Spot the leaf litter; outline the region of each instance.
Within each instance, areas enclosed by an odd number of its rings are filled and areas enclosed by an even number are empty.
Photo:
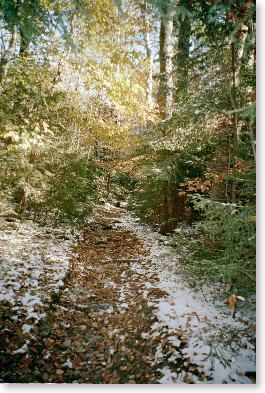
[[[106,204],[96,209],[94,220],[89,220],[77,245],[77,238],[67,233],[67,241],[50,229],[48,234],[41,228],[31,223],[18,223],[4,228],[0,244],[2,249],[1,270],[4,274],[1,280],[1,374],[2,382],[77,383],[110,384],[233,383],[251,383],[244,373],[255,370],[255,345],[254,302],[250,298],[248,312],[241,313],[239,309],[234,320],[231,315],[231,310],[217,296],[218,288],[203,287],[203,293],[185,287],[178,270],[178,261],[173,249],[166,245],[166,238],[142,225],[123,209]]]

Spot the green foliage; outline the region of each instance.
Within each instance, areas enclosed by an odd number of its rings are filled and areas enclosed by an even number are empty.
[[[186,217],[184,209],[199,209],[202,220],[185,235],[185,231],[179,234],[187,243],[193,257],[187,262],[191,272],[223,280],[234,279],[239,287],[253,288],[254,282],[254,220],[255,190],[255,173],[253,169],[255,154],[255,8],[252,3],[243,1],[213,2],[180,0],[176,3],[166,0],[130,1],[44,0],[28,1],[0,0],[0,30],[4,40],[0,57],[0,126],[1,200],[13,205],[21,215],[33,209],[35,218],[45,220],[50,215],[77,223],[85,219],[98,197],[112,193],[117,199],[131,193],[130,206],[144,221],[161,225],[173,219],[175,226]],[[164,13],[172,6],[174,17],[174,37],[168,37],[168,47],[172,46],[173,59],[158,56],[161,64],[173,62],[168,75],[163,75],[162,67],[151,64],[162,46],[158,39],[157,27],[168,19]],[[195,179],[202,182],[217,177],[220,182],[211,196],[225,202],[231,198],[237,206],[202,200],[187,201],[187,184]],[[130,153],[134,168],[129,170],[119,163]],[[171,106],[166,120],[160,106],[163,101]],[[160,99],[150,108],[147,104],[149,94]],[[161,90],[162,81],[172,76],[168,89]],[[227,186],[227,193],[217,190],[221,189]],[[172,103],[168,94],[172,90]]]
[[[177,143],[171,142],[170,145],[159,147],[159,143],[155,143],[153,137],[152,142],[155,148],[149,147],[149,151],[145,150],[145,157],[149,158],[144,161],[145,167],[143,175],[132,192],[130,206],[144,221],[159,224],[159,219],[160,211],[165,190],[165,182],[171,200],[178,192],[182,190],[182,184],[191,179],[199,177],[203,178],[207,167],[207,163],[214,154],[215,146],[214,142],[209,140],[201,140],[200,144],[189,143],[185,149],[181,150]],[[179,217],[183,217],[182,211]]]
[[[72,135],[73,128],[80,133],[84,128],[82,109],[79,105],[74,94],[68,94],[62,91],[52,91],[53,69],[49,66],[41,67],[28,58],[23,59],[10,69],[8,78],[2,86],[3,99],[0,104],[1,132],[0,136],[1,144],[0,160],[2,169],[1,178],[2,197],[13,202],[20,214],[24,214],[33,209],[35,219],[48,212],[53,214],[57,210],[57,218],[79,221],[89,213],[96,190],[95,179],[99,174],[91,158],[85,140],[86,135],[79,135],[78,139]]]
[[[109,189],[108,191],[116,198],[120,200],[125,200],[129,193],[130,193],[134,190],[136,183],[135,179],[128,173],[119,171],[115,171],[111,176],[109,174]]]
[[[8,29],[12,29],[15,24],[25,37],[26,36],[28,41],[31,41],[33,37],[36,38],[40,34],[44,32],[44,26],[48,27],[52,22],[52,15],[49,11],[49,6],[52,3],[48,0],[44,1],[39,0],[19,2],[15,0],[1,0],[1,7],[0,20],[2,19]]]
[[[256,246],[255,242],[256,236],[255,237],[256,224],[255,207],[251,205],[240,206],[216,202],[204,199],[199,195],[193,197],[193,204],[204,216],[203,221],[196,223],[191,227],[183,230],[173,236],[173,243],[181,255],[181,245],[185,244],[185,257],[183,257],[183,262],[187,267],[186,273],[189,281],[197,280],[199,284],[201,279],[226,283],[231,280],[238,291],[255,291],[255,269],[256,265],[255,254]]]
[[[1,27],[7,32],[12,33],[15,27],[19,37],[19,51],[20,55],[27,55],[35,46],[40,52],[41,48],[39,46],[40,42],[43,44],[47,39],[53,37],[55,32],[57,36],[61,36],[65,42],[67,46],[72,45],[73,43],[70,31],[73,18],[76,15],[87,17],[87,12],[88,6],[85,1],[81,0],[75,2],[60,0],[30,0],[26,1],[10,0],[0,0],[0,19]]]
[[[91,212],[97,189],[95,180],[98,173],[98,171],[93,162],[85,157],[78,157],[77,153],[67,154],[64,157],[65,164],[61,167],[58,175],[52,179],[49,192],[47,196],[47,200],[43,205],[44,209],[50,208],[57,211],[62,217],[72,221],[79,222],[84,220]]]
[[[129,209],[135,212],[141,219],[141,220],[150,224],[159,224],[159,209],[161,202],[161,198],[162,194],[161,189],[161,181],[151,176],[148,176],[136,185],[134,192],[130,196],[129,205]]]
[[[132,191],[134,189],[135,185],[135,181],[130,174],[123,172],[121,172],[117,171],[112,177],[111,181],[122,187],[128,191]]]

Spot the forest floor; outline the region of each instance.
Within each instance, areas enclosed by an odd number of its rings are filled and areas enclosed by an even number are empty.
[[[87,223],[78,242],[71,231],[40,228],[36,224],[6,223],[0,242],[2,272],[0,302],[1,306],[0,367],[1,382],[72,383],[110,384],[201,383],[253,383],[244,373],[255,370],[255,312],[253,299],[247,300],[244,310],[238,311],[235,318],[220,296],[220,288],[216,286],[193,289],[187,288],[181,278],[178,267],[178,260],[173,249],[165,244],[165,237],[142,225],[123,209],[107,204],[96,209],[93,219]]]

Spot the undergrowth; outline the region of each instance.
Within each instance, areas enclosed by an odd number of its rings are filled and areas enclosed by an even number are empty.
[[[211,201],[201,201],[204,205],[204,220],[200,222],[195,223],[190,227],[185,227],[174,233],[171,237],[171,243],[176,249],[178,255],[183,266],[184,277],[190,285],[195,286],[202,283],[216,282],[225,284],[230,283],[235,293],[246,294],[255,291],[256,282],[255,278],[256,272],[255,249],[255,210],[251,207],[240,207],[230,204],[219,203]]]

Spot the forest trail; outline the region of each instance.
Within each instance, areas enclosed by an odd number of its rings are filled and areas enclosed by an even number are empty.
[[[255,375],[256,291],[256,9],[254,1],[128,0],[57,0],[29,1],[2,0],[0,6],[0,97],[0,383],[183,384],[252,384]]]
[[[41,319],[36,327],[34,340],[27,342],[29,352],[17,351],[7,357],[9,370],[4,380],[15,382],[119,384],[182,383],[239,383],[251,383],[244,373],[254,369],[255,358],[253,337],[254,331],[247,316],[232,319],[230,310],[220,302],[212,305],[213,289],[206,288],[203,293],[186,288],[179,277],[176,258],[171,248],[161,243],[164,237],[141,225],[124,210],[107,204],[98,208],[93,219],[85,226],[83,238],[79,243],[76,256],[72,261],[59,292],[53,296],[45,318]]]
[[[84,239],[80,244],[79,257],[73,263],[72,269],[58,302],[51,311],[50,316],[51,326],[55,326],[53,338],[56,346],[52,351],[48,345],[45,356],[58,365],[55,382],[104,383],[153,383],[160,377],[155,367],[151,367],[150,361],[155,355],[156,345],[155,341],[148,343],[142,335],[148,332],[154,319],[151,308],[148,304],[145,286],[146,277],[132,270],[131,266],[148,254],[141,240],[133,233],[118,227],[122,213],[121,209],[112,208],[111,211],[102,209],[96,214],[94,223],[90,223],[84,233]],[[162,291],[149,289],[148,294],[151,298],[164,296]],[[50,374],[55,375],[48,365],[45,377],[49,382]],[[148,278],[153,282],[157,281],[156,273],[152,273]],[[64,352],[58,357],[58,350]],[[62,364],[68,365],[64,371]]]

